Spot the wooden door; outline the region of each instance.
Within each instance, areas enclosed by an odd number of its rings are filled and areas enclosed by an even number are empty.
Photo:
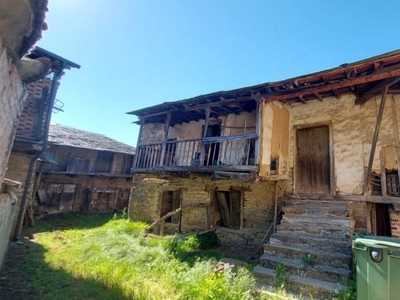
[[[328,126],[321,126],[319,127],[306,128],[297,130],[297,145],[296,168],[296,184],[295,189],[297,193],[305,193],[328,194],[330,193],[330,162],[329,139],[329,130]]]

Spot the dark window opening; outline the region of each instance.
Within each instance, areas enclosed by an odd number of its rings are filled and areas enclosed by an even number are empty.
[[[279,164],[279,158],[275,158],[271,160],[270,167],[270,174],[272,175],[276,175],[278,174]]]
[[[124,164],[122,172],[122,174],[131,174],[131,169],[133,166],[134,159],[134,155],[126,155],[128,154],[124,155]]]
[[[214,165],[219,165],[219,161],[220,143],[216,142],[218,143],[209,143],[204,145],[204,165],[207,166]],[[218,124],[214,125],[208,125],[206,135],[204,136],[209,137],[217,137],[221,135],[221,126]],[[203,137],[204,135],[204,125],[203,127]]]
[[[95,168],[95,172],[105,173],[109,173],[111,170],[112,163],[114,155],[112,154],[114,153],[106,152],[98,152],[97,157]]]
[[[67,170],[68,173],[76,173],[74,174],[83,173],[88,173],[89,171],[89,160],[87,159],[72,157],[69,162]]]
[[[162,217],[173,211],[177,210],[181,205],[181,198],[180,191],[178,190],[176,191],[164,191],[162,196],[161,209],[160,217]],[[171,223],[178,224],[180,220],[180,213],[178,213],[166,219],[165,220],[166,223]]]
[[[400,196],[400,191],[399,180],[398,171],[396,170],[386,170],[386,178],[387,194],[391,196]]]
[[[68,152],[57,150],[56,151],[55,156],[54,158],[57,163],[58,164],[52,164],[51,167],[53,171],[60,172],[67,172],[68,167],[70,159],[71,154]]]
[[[391,228],[389,210],[390,208],[388,204],[376,203],[375,203],[371,212],[372,214],[372,233],[378,236],[391,236]]]
[[[214,224],[218,226],[226,227],[234,229],[240,229],[242,224],[242,206],[241,191],[217,191],[216,194],[217,204],[215,207],[214,220]]]

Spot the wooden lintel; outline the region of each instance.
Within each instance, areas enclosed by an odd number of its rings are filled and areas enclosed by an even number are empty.
[[[275,92],[269,95],[264,95],[265,100],[269,102],[276,101],[291,99],[295,99],[302,95],[312,94],[316,92],[320,93],[330,91],[334,89],[337,89],[376,81],[400,76],[400,63],[395,65],[384,69],[379,69],[379,70],[371,74],[353,77],[339,81],[334,82],[324,85],[319,85],[314,87],[310,86],[306,86],[292,89],[292,90],[281,92]]]
[[[358,96],[355,102],[355,104],[360,105],[364,104],[366,102],[374,96],[375,96],[383,91],[382,90],[386,88],[384,87],[389,87],[399,82],[400,81],[400,77],[397,77],[393,78],[389,78],[382,81],[378,83],[368,90],[366,91],[362,94]]]
[[[319,93],[317,92],[316,91],[313,95],[320,101],[321,101],[322,103],[323,99]]]

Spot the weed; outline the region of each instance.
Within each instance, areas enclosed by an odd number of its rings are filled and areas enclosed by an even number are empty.
[[[304,256],[303,255],[302,260],[303,266],[306,268],[314,267],[316,265],[317,261],[317,257],[314,255],[308,254]]]
[[[275,268],[276,277],[275,280],[275,286],[279,289],[283,289],[285,286],[289,281],[290,274],[285,265],[281,263],[278,263]]]

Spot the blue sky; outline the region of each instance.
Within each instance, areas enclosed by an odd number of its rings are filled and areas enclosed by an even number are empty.
[[[138,126],[131,123],[136,119],[125,112],[168,101],[179,100],[215,91],[232,89],[265,82],[274,81],[333,67],[400,48],[399,29],[400,1],[382,1],[340,0],[334,1],[232,0],[49,0],[49,11],[46,18],[49,27],[37,45],[82,65],[80,70],[69,70],[63,77],[57,98],[64,102],[64,112],[53,114],[52,122],[104,134],[127,144],[136,145]]]

